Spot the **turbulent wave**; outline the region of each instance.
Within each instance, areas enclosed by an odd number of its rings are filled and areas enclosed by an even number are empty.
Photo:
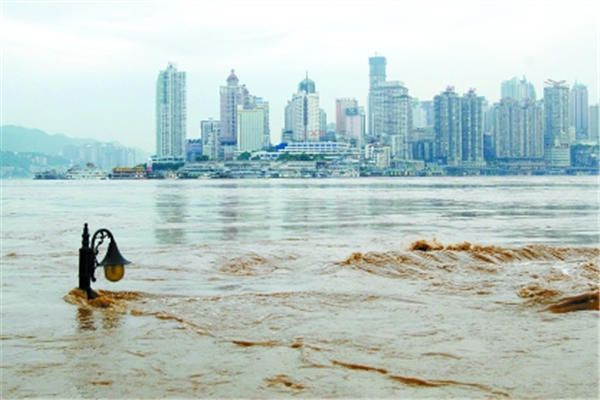
[[[381,277],[418,279],[428,281],[440,291],[457,293],[471,290],[478,295],[488,295],[494,290],[505,290],[507,284],[512,284],[518,296],[526,300],[531,304],[548,304],[560,297],[569,296],[569,298],[560,299],[555,307],[548,309],[554,312],[563,312],[590,309],[598,310],[599,265],[600,249],[585,247],[555,247],[544,245],[529,245],[520,247],[482,246],[464,242],[456,244],[444,245],[435,239],[414,241],[406,251],[369,252],[365,253],[354,252],[345,260],[335,264],[341,267],[347,267]],[[576,300],[568,300],[571,296]]]

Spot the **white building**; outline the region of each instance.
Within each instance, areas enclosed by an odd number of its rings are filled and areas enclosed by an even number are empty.
[[[238,106],[237,121],[237,152],[243,152],[247,151],[250,152],[262,149],[264,145],[265,131],[265,109],[256,107],[251,109],[244,109],[242,105]]]
[[[555,146],[559,146],[563,144],[570,144],[574,139],[571,135],[570,107],[569,98],[569,90],[568,86],[564,85],[564,81],[558,82],[552,81],[548,81],[548,85],[544,89],[544,144],[545,148]]]
[[[297,93],[293,95],[285,110],[285,131],[292,131],[292,140],[302,142],[307,141],[314,142],[320,140],[321,122],[321,114],[319,106],[319,95],[316,91],[314,82],[307,77],[299,85]]]
[[[376,86],[371,89],[370,96],[370,100],[372,108],[372,130],[371,134],[380,139],[386,144],[391,145],[391,157],[397,160],[404,160],[409,159],[408,139],[410,130],[412,129],[412,103],[408,94],[408,90],[400,81],[387,81],[385,82],[378,82]]]
[[[181,159],[185,158],[186,152],[186,73],[177,71],[176,67],[173,63],[169,63],[167,69],[159,72],[156,87],[156,155],[158,160],[170,158]]]
[[[284,153],[295,154],[311,154],[334,155],[338,155],[347,153],[352,149],[348,143],[338,142],[290,142],[285,148],[279,151]]]

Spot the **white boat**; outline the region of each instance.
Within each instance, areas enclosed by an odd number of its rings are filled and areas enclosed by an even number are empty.
[[[81,179],[90,180],[99,180],[108,178],[108,173],[96,167],[92,164],[88,163],[85,167],[81,167],[77,166],[71,168],[66,171],[65,175],[66,179],[77,180],[83,180]]]

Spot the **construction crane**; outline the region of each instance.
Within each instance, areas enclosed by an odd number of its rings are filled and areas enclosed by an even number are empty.
[[[545,84],[555,86],[561,86],[566,83],[566,80],[557,81],[550,79],[546,79],[544,82]]]

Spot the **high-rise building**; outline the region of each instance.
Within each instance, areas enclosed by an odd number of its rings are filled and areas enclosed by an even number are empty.
[[[158,159],[183,159],[186,155],[186,73],[177,71],[176,66],[170,62],[165,70],[159,72],[156,87],[156,155]]]
[[[570,129],[570,115],[569,92],[568,86],[564,85],[564,81],[558,82],[552,81],[548,81],[548,85],[544,89],[544,144],[545,148],[551,147],[557,145],[570,144],[572,140]]]
[[[370,71],[369,75],[370,79],[370,88],[375,87],[378,83],[386,81],[386,58],[382,56],[375,56],[369,58],[369,63]]]
[[[359,107],[358,101],[353,98],[341,98],[336,100],[336,136],[337,140],[350,142],[352,146],[360,148],[363,146],[365,131],[365,118],[364,107]]]
[[[353,107],[344,109],[344,125],[345,129],[344,133],[343,140],[349,141],[352,146],[358,148],[362,148],[364,143],[365,123],[365,118],[364,107]]]
[[[346,115],[345,110],[349,108],[358,108],[358,101],[353,98],[337,98],[336,101],[336,136],[341,137],[346,136],[345,117]]]
[[[600,107],[597,103],[596,105],[589,106],[589,116],[588,121],[589,137],[590,141],[595,142],[596,144],[600,143]]]
[[[325,134],[327,130],[327,115],[324,109],[320,108],[319,111],[319,122],[320,120],[319,127],[319,136],[320,140],[324,140]]]
[[[201,129],[202,147],[203,155],[208,156],[210,160],[215,160],[220,158],[221,149],[221,145],[220,134],[221,125],[220,121],[210,119],[201,121]]]
[[[544,156],[543,143],[543,110],[541,106],[531,99],[520,103],[517,99],[505,98],[495,105],[493,114],[495,118],[494,123],[493,134],[495,154],[495,158],[508,159],[540,159]]]
[[[270,147],[271,143],[270,133],[269,112],[269,102],[264,100],[262,97],[256,97],[254,101],[254,108],[261,109],[263,112],[264,119],[263,126],[263,131],[264,131],[262,148],[266,149]]]
[[[238,106],[244,104],[245,98],[245,88],[239,84],[239,80],[232,68],[230,75],[226,78],[227,86],[220,86],[220,113],[221,129],[220,133],[221,137],[221,150],[225,159],[231,159],[236,146],[237,132],[237,114]]]
[[[444,164],[449,165],[459,165],[462,160],[462,133],[461,102],[453,87],[449,86],[445,91],[434,97],[434,110],[435,120],[434,124],[435,138],[435,158]]]
[[[483,154],[484,115],[483,110],[485,100],[484,97],[477,96],[473,88],[461,98],[461,124],[462,136],[461,140],[462,148],[462,165],[480,166],[484,163]]]
[[[588,93],[587,88],[585,85],[576,82],[572,87],[570,97],[571,115],[571,124],[575,129],[575,139],[579,141],[584,141],[589,139],[588,130]]]
[[[292,140],[296,142],[313,141],[319,141],[321,129],[321,114],[319,106],[319,95],[316,91],[315,83],[307,76],[298,86],[298,91],[292,97],[285,109],[285,125],[284,132],[291,132]]]
[[[237,119],[238,126],[237,133],[237,151],[243,152],[260,150],[264,147],[265,127],[265,112],[264,108],[255,107],[249,108],[239,105]]]
[[[426,126],[429,127],[433,127],[435,121],[434,102],[430,100],[428,101],[422,101],[420,102],[421,108],[425,111],[426,117]]]
[[[522,121],[522,125],[524,140],[524,157],[531,159],[540,159],[544,157],[543,135],[544,117],[542,104],[533,100],[526,100],[521,105],[523,114]]]
[[[369,88],[368,113],[369,135],[374,136],[373,117],[372,91],[378,84],[386,81],[386,58],[381,56],[375,56],[369,58],[369,75],[370,81]]]
[[[426,109],[422,106],[422,102],[415,98],[413,98],[412,107],[412,129],[423,129],[427,127],[427,113]]]
[[[548,166],[553,167],[566,167],[570,165],[570,145],[574,140],[574,128],[571,127],[570,118],[569,90],[568,86],[564,85],[564,81],[558,82],[550,80],[546,82],[549,85],[544,88],[544,157]]]
[[[510,98],[518,101],[531,100],[535,100],[536,96],[535,89],[532,83],[528,82],[524,75],[523,79],[518,79],[516,76],[509,80],[503,81],[501,85],[501,98]]]
[[[372,89],[370,93],[370,97],[372,117],[372,129],[371,136],[377,138],[384,143],[391,147],[391,155],[393,159],[397,159],[405,160],[410,158],[410,154],[408,144],[409,133],[412,127],[412,101],[408,94],[408,90],[400,81],[388,81],[384,82],[379,82]]]

